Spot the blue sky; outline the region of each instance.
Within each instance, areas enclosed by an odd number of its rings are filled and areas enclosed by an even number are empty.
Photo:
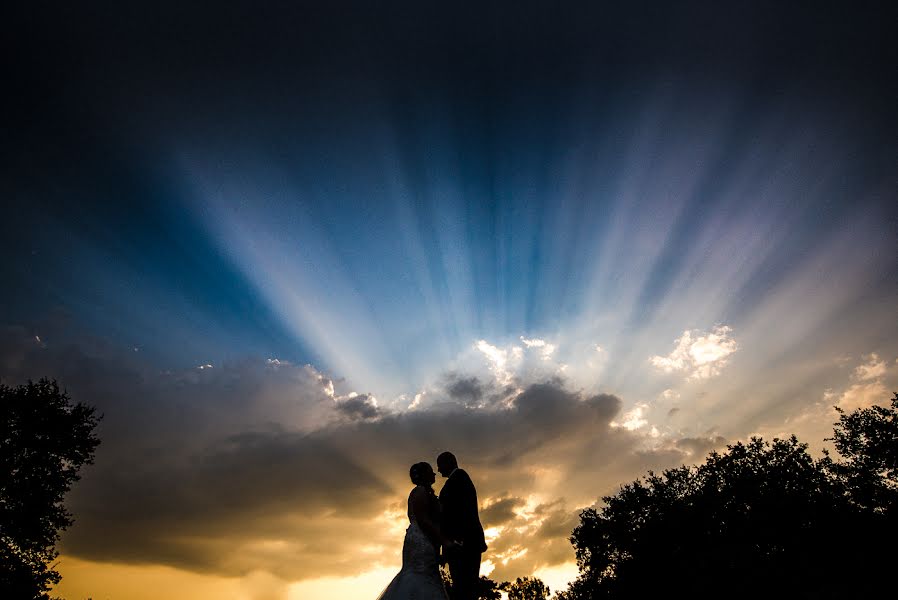
[[[862,123],[829,121],[786,102],[748,111],[734,93],[709,99],[672,83],[640,103],[588,111],[589,98],[555,102],[570,108],[550,132],[545,122],[530,132],[526,119],[503,116],[489,140],[447,110],[428,106],[421,116],[390,119],[387,108],[370,107],[371,121],[334,135],[273,141],[271,131],[207,142],[190,135],[166,137],[166,147],[127,165],[101,162],[110,180],[57,183],[72,195],[62,202],[57,193],[29,216],[14,268],[30,293],[14,297],[11,309],[34,327],[53,310],[62,310],[93,333],[147,353],[167,368],[219,362],[247,355],[263,355],[319,365],[366,391],[397,394],[418,388],[475,341],[592,334],[596,345],[618,344],[626,354],[637,339],[652,338],[658,353],[682,330],[742,322],[789,285],[817,286],[815,300],[832,311],[861,311],[871,290],[887,290],[893,272],[894,212],[889,201],[889,147]]]

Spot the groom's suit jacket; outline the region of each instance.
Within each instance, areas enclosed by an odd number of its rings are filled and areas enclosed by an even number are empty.
[[[472,481],[467,473],[459,468],[450,475],[439,494],[441,509],[441,526],[444,535],[450,539],[462,542],[464,549],[480,553],[485,552],[487,548],[485,541],[483,528],[479,519],[477,497],[475,488]]]

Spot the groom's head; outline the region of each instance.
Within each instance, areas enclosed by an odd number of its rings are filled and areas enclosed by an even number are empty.
[[[448,477],[458,466],[456,458],[452,453],[447,451],[440,454],[437,458],[437,466],[438,470],[443,477]]]

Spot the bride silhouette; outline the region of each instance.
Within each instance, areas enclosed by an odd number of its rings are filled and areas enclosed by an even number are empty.
[[[440,504],[432,488],[435,478],[433,469],[428,462],[420,462],[412,465],[409,472],[412,483],[416,485],[410,492],[408,500],[408,516],[410,524],[406,531],[402,552],[402,566],[400,571],[382,593],[378,596],[377,600],[448,600],[439,571],[439,546],[450,547],[455,543],[442,537],[440,530]]]

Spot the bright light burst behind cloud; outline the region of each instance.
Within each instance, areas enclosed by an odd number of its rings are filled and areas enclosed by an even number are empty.
[[[859,191],[859,209],[847,215],[821,213],[816,207],[834,194],[845,152],[798,120],[792,133],[772,115],[759,114],[756,138],[725,160],[723,140],[733,121],[732,104],[719,97],[709,115],[702,111],[703,100],[684,92],[620,114],[632,132],[625,151],[581,141],[578,151],[550,158],[544,170],[565,176],[538,184],[512,165],[528,159],[534,148],[516,147],[512,155],[497,157],[491,188],[500,192],[489,212],[480,201],[486,181],[464,180],[477,193],[463,194],[456,174],[462,166],[430,128],[451,116],[437,113],[425,118],[419,133],[446,161],[426,167],[398,156],[389,120],[355,133],[383,151],[336,189],[320,183],[325,174],[294,173],[226,150],[185,152],[183,166],[197,220],[302,347],[352,388],[394,398],[418,388],[477,340],[543,350],[545,359],[568,365],[568,376],[606,382],[616,389],[650,393],[642,373],[647,355],[656,369],[695,381],[718,377],[740,349],[740,360],[773,343],[786,352],[818,325],[852,306],[889,260],[886,253],[872,251],[888,242],[875,217],[876,208],[861,201],[873,189]],[[792,164],[787,171],[764,154],[764,148],[779,148]],[[564,353],[583,354],[599,345],[604,351],[587,366]],[[881,308],[872,308],[862,327],[886,316]],[[835,234],[821,239],[817,232],[821,218]],[[359,166],[350,154],[337,166],[348,169]],[[495,369],[516,357],[493,355]],[[790,310],[800,301],[806,305],[799,315]],[[660,352],[674,338],[673,351]],[[819,177],[821,163],[832,166]],[[590,184],[574,185],[589,175]]]
[[[732,328],[725,326],[717,326],[709,334],[696,331],[685,331],[681,337],[677,340],[675,349],[667,356],[653,356],[650,360],[653,365],[667,373],[676,372],[686,372],[689,379],[705,379],[718,375],[730,356],[737,350],[736,341],[730,336]]]

